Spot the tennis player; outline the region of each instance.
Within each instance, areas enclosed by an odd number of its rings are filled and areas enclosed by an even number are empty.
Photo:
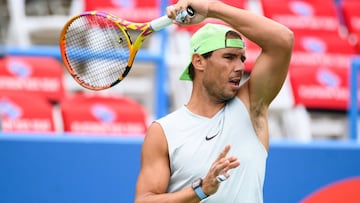
[[[196,11],[195,17],[187,19],[184,23],[189,24],[199,23],[206,18],[217,18],[230,25],[230,27],[214,24],[207,24],[199,29],[192,37],[190,43],[191,60],[179,79],[192,81],[192,93],[187,104],[175,111],[151,124],[143,143],[141,158],[141,167],[136,187],[135,203],[195,203],[199,202],[214,203],[263,203],[263,188],[269,143],[268,120],[268,107],[281,88],[287,75],[293,44],[293,33],[286,27],[263,16],[255,14],[249,11],[233,7],[220,1],[198,0],[180,0],[176,5],[167,8],[167,15],[175,19],[176,13],[190,6]],[[241,35],[256,43],[262,50],[253,67],[250,76],[244,79],[244,64],[246,57],[246,47]]]

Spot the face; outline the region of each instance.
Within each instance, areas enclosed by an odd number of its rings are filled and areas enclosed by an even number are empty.
[[[226,101],[233,98],[236,94],[239,89],[239,84],[244,72],[245,50],[240,48],[225,48],[214,51],[211,56],[205,60],[203,72],[203,84],[209,95],[213,97],[220,102]]]

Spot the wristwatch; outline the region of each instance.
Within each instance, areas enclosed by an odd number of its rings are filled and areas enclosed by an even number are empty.
[[[210,195],[205,194],[203,191],[201,185],[202,187],[202,181],[204,181],[200,178],[196,179],[192,184],[192,187],[196,194],[198,196],[200,200],[202,200],[208,197]]]

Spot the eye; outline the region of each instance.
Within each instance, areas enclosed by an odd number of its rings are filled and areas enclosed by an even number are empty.
[[[244,63],[246,61],[246,57],[245,56],[241,56],[241,61]]]
[[[224,57],[224,58],[229,59],[233,59],[235,57],[231,55],[227,55],[225,56]]]
[[[223,56],[225,59],[234,60],[236,57],[236,55],[232,54],[226,54]]]

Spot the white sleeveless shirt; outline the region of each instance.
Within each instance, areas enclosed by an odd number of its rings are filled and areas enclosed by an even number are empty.
[[[240,166],[229,171],[231,175],[229,179],[222,183],[216,193],[201,201],[203,203],[263,203],[263,186],[265,174],[267,152],[255,133],[247,110],[242,102],[236,97],[227,103],[225,107],[218,112],[212,119],[197,115],[191,112],[184,106],[176,111],[162,118],[157,121],[162,127],[166,137],[168,145],[171,175],[168,187],[167,192],[175,192],[191,185],[194,180],[200,177],[204,178],[208,172],[212,164],[226,145],[230,144],[232,146],[227,156],[236,156],[240,162]]]

